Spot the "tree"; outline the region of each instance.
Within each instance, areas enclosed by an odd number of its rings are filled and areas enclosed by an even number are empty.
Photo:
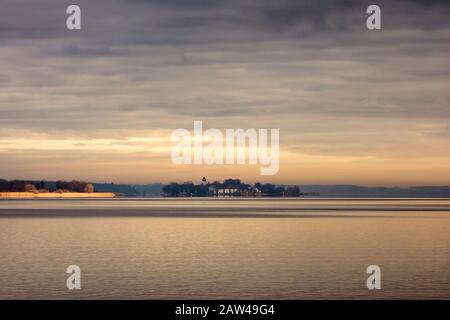
[[[34,184],[28,183],[24,185],[24,191],[27,192],[37,193],[37,190]]]
[[[21,192],[25,191],[25,182],[20,180],[15,180],[10,182],[10,191],[13,192]]]
[[[86,187],[86,183],[78,181],[72,180],[74,181],[69,182],[67,187],[67,191],[68,190],[72,192],[84,192],[84,191]]]
[[[263,193],[267,196],[274,196],[275,192],[275,185],[273,184],[263,184],[261,186]]]
[[[195,186],[193,182],[189,181],[184,183],[183,183],[181,187],[182,195],[182,196],[187,197],[191,197],[195,195]]]
[[[57,180],[55,189],[60,190],[68,190],[68,183],[65,181],[58,181]]]
[[[173,182],[163,187],[163,191],[167,197],[178,197],[181,190],[181,186],[177,183]]]
[[[285,196],[285,187],[283,186],[276,186],[274,192],[274,196],[278,197],[282,197]]]
[[[8,181],[6,180],[0,179],[0,192],[8,192],[10,188],[10,185]]]
[[[299,197],[301,192],[299,186],[291,186],[287,188],[287,196],[292,197]]]
[[[84,192],[89,193],[93,193],[94,191],[94,186],[92,184],[88,183],[84,189]]]
[[[207,196],[208,190],[207,186],[203,185],[199,185],[195,186],[195,192],[196,196],[201,197],[205,197]]]

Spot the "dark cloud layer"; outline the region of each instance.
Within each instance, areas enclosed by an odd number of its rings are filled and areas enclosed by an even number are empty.
[[[211,127],[265,127],[282,129],[285,150],[321,155],[350,153],[375,156],[405,154],[406,150],[395,150],[395,145],[416,150],[429,143],[428,153],[448,157],[448,145],[441,141],[450,141],[450,97],[449,93],[450,65],[450,1],[377,1],[382,10],[382,31],[370,31],[365,28],[366,8],[373,1],[245,0],[121,0],[77,1],[82,10],[82,31],[68,31],[65,27],[65,9],[73,1],[27,0],[3,0],[0,15],[0,133],[5,140],[20,134],[70,138],[120,138],[125,133],[131,136],[145,136],[152,132],[190,126],[194,119],[204,119]],[[383,148],[394,137],[395,143]]]

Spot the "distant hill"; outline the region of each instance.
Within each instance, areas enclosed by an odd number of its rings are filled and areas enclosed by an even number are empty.
[[[130,185],[126,184],[104,183],[93,183],[94,187],[96,191],[103,192],[112,192],[127,197],[138,197],[138,193],[137,190]]]
[[[139,197],[161,197],[163,192],[162,191],[163,186],[164,188],[164,184],[158,183],[152,183],[154,184],[136,185],[132,185],[139,195]]]
[[[446,186],[420,186],[407,188],[391,187],[367,187],[351,185],[300,185],[301,191],[304,193],[316,192],[320,193],[320,197],[366,197],[370,198],[383,197],[393,198],[398,197],[439,198],[439,197],[446,198],[450,198],[450,187]]]
[[[160,197],[162,194],[162,189],[164,185],[159,183],[149,184],[144,185],[128,184],[103,183],[94,183],[94,187],[96,191],[101,192],[111,192],[118,193],[125,197]]]
[[[421,186],[405,188],[395,187],[368,187],[352,185],[300,185],[301,193],[319,193],[318,197],[353,197],[357,198],[360,197],[374,198],[378,197],[389,198],[401,197],[436,198],[450,198],[450,186]],[[94,183],[95,191],[102,192],[111,192],[120,193],[126,197],[158,197],[162,196],[162,188],[166,184],[156,183],[140,185],[136,184],[118,184],[110,183],[104,184]]]
[[[318,195],[313,197],[331,198],[348,197],[359,198],[374,198],[378,197],[383,198],[410,197],[425,198],[450,198],[450,186],[420,186],[404,188],[396,187],[370,187],[351,185],[300,185],[301,192],[306,194],[311,193],[318,193]],[[141,184],[126,184],[104,183],[93,183],[95,192],[118,193],[125,197],[161,197],[163,193],[163,187],[166,185],[161,183]],[[14,180],[15,184],[26,185],[26,183],[32,183],[38,186],[42,186],[51,191],[58,189],[61,182],[49,181],[24,181]],[[20,190],[8,190],[11,188],[5,188],[9,185],[8,181],[0,179],[0,191],[22,191]]]

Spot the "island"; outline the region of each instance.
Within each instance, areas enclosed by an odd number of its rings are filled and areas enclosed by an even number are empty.
[[[173,182],[163,187],[163,197],[229,197],[238,198],[273,197],[298,197],[302,195],[307,195],[301,192],[300,187],[296,185],[287,186],[281,185],[256,183],[252,185],[250,184],[244,183],[239,179],[227,179],[222,182],[216,181],[212,182],[208,182],[205,176],[203,177],[200,184],[195,184],[192,182],[186,182],[181,184]],[[308,195],[313,195],[312,193]]]
[[[15,180],[9,181],[0,179],[0,198],[45,198],[49,199],[56,198],[113,198],[117,196],[117,193],[107,192],[95,192],[94,184],[80,181],[35,181]]]

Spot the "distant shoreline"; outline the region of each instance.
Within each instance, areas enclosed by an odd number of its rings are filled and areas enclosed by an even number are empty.
[[[23,192],[0,192],[0,198],[9,198],[7,199],[18,198],[20,199],[25,198],[44,198],[49,199],[70,198],[115,198],[117,194],[108,192],[81,193],[75,192],[47,192],[43,193]]]

